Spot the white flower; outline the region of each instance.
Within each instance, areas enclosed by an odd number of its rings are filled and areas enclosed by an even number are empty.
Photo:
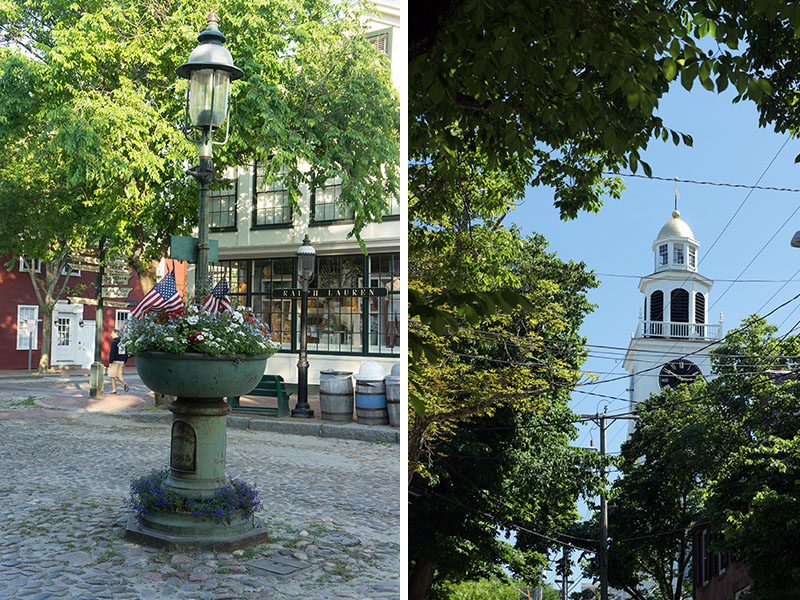
[[[192,316],[187,317],[187,321],[190,325],[194,325],[198,323],[199,317],[195,315],[190,315]]]
[[[165,340],[170,342],[174,341],[174,337],[170,336],[166,336],[165,339]]]
[[[232,315],[233,320],[237,322],[238,323],[242,323],[244,319],[242,313],[237,311],[238,312],[233,313],[233,317]]]

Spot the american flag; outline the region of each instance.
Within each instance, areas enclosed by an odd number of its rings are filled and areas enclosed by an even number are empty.
[[[132,311],[130,317],[138,319],[148,310],[162,310],[169,313],[176,311],[183,307],[183,302],[177,290],[174,274],[171,270],[162,279],[139,303]]]
[[[226,278],[223,278],[212,290],[210,294],[201,307],[214,315],[222,311],[232,311],[232,305],[227,295],[229,290],[229,285]]]

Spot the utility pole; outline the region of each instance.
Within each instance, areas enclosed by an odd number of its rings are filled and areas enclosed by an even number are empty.
[[[605,460],[603,460],[600,473],[602,480],[602,487],[600,499],[600,536],[597,556],[600,582],[600,600],[608,600],[608,514],[605,494],[607,486],[607,472],[605,466]],[[606,451],[607,407],[605,407],[603,414],[589,415],[581,415],[582,419],[594,421],[599,425],[600,433],[600,442],[599,453],[605,459]],[[631,413],[627,414],[611,416],[611,420],[634,420],[638,418],[636,414]]]
[[[601,467],[602,487],[600,501],[600,542],[599,553],[600,595],[601,600],[608,600],[608,524],[607,503],[605,495],[606,491],[606,481],[607,475],[604,462]],[[606,408],[603,414],[599,419],[600,425],[600,454],[604,459],[606,455]]]
[[[569,572],[570,574],[569,563],[569,555],[568,548],[565,544],[563,547],[562,564],[563,571],[562,580],[562,600],[568,600]]]

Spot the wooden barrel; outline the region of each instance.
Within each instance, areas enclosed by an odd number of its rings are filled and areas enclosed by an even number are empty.
[[[352,372],[329,370],[320,371],[319,392],[321,415],[323,420],[338,422],[351,422],[353,419],[354,397],[353,383],[351,378]]]
[[[389,423],[392,427],[400,427],[400,375],[388,375],[385,379],[385,388],[387,408]]]
[[[384,381],[382,379],[378,381],[357,378],[355,386],[355,401],[357,420],[359,424],[376,425],[386,425],[389,421],[388,416]]]

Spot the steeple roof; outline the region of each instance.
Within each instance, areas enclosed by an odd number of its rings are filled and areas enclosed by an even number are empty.
[[[663,239],[673,238],[677,237],[688,238],[694,240],[694,235],[688,224],[680,218],[680,212],[676,210],[672,213],[672,218],[662,227],[656,239],[656,242]]]

